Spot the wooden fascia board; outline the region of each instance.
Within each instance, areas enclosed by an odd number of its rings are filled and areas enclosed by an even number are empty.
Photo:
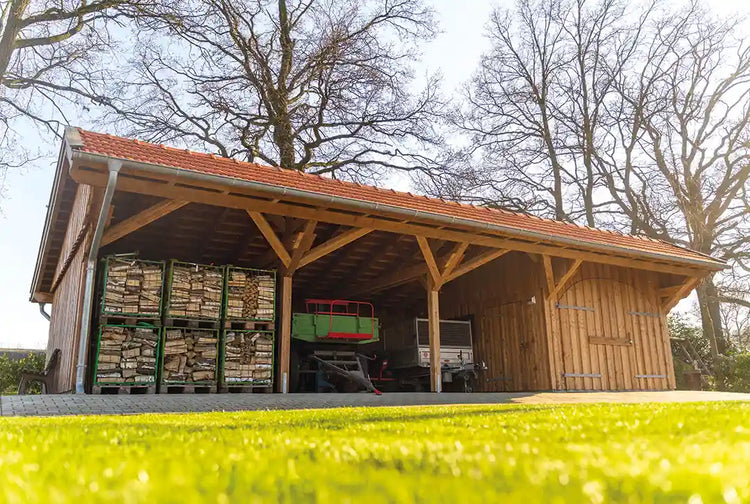
[[[287,216],[353,227],[364,227],[387,232],[424,236],[428,238],[459,242],[465,241],[476,245],[565,258],[645,270],[684,275],[704,276],[710,271],[723,269],[723,265],[706,263],[705,267],[652,260],[628,255],[616,255],[596,250],[595,245],[587,249],[556,245],[553,239],[548,242],[530,241],[486,233],[481,233],[457,227],[452,229],[421,222],[410,222],[382,217],[354,214],[349,211],[331,208],[321,209],[312,204],[284,202],[268,199],[267,195],[244,193],[225,193],[208,185],[201,187],[185,184],[172,184],[161,179],[145,180],[121,172],[118,182],[118,190],[206,204]],[[106,174],[99,171],[75,167],[70,172],[76,182],[100,186],[106,186]]]
[[[298,269],[303,267],[327,255],[372,232],[373,228],[353,228],[342,233],[330,239],[324,243],[313,248],[303,256],[299,263]]]
[[[55,296],[51,293],[43,292],[35,292],[32,296],[32,301],[38,303],[52,303]]]
[[[124,220],[105,229],[101,241],[101,247],[109,244],[171,213],[188,204],[186,201],[168,200],[164,200]]]

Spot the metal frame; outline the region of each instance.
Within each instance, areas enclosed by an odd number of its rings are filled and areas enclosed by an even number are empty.
[[[273,371],[276,365],[276,357],[275,330],[239,329],[223,329],[219,341],[220,350],[219,354],[220,376],[219,383],[223,386],[227,387],[238,386],[257,386],[270,387],[274,386]],[[226,346],[226,332],[249,333],[261,333],[270,335],[271,347],[271,377],[267,380],[261,382],[254,379],[248,380],[240,380],[227,382],[225,374],[225,368],[226,356],[225,352]]]
[[[277,300],[277,274],[276,270],[271,270],[252,268],[241,267],[230,265],[224,266],[225,271],[222,301],[222,312],[224,320],[235,322],[249,321],[268,322],[272,323],[276,321],[276,314],[277,310],[276,306]],[[274,289],[273,292],[273,314],[271,318],[239,318],[229,317],[226,315],[227,311],[229,283],[229,276],[231,271],[238,270],[268,274],[272,277]]]
[[[163,295],[163,314],[165,318],[202,321],[220,321],[223,317],[223,293],[225,282],[225,266],[219,266],[197,263],[192,263],[173,259],[169,261],[167,282],[165,288],[165,292]],[[175,265],[208,268],[217,270],[221,272],[222,282],[222,293],[219,309],[219,315],[215,318],[183,315],[185,316],[177,316],[170,314],[171,298],[174,268]]]
[[[106,288],[109,271],[109,261],[114,259],[125,260],[123,255],[115,255],[107,255],[101,260],[104,264],[102,291],[100,301],[100,311],[101,315],[128,317],[144,319],[161,319],[162,313],[164,308],[165,286],[165,276],[166,262],[162,261],[146,260],[134,258],[131,260],[144,264],[156,264],[161,265],[161,291],[159,305],[159,309],[157,314],[153,314],[120,312],[113,312],[105,311]]]

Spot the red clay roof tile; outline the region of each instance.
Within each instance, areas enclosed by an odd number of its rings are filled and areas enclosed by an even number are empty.
[[[678,259],[696,260],[719,263],[708,256],[658,240],[633,236],[556,221],[504,210],[443,201],[439,199],[413,195],[410,193],[347,182],[274,167],[261,165],[180,149],[83,130],[79,130],[84,145],[78,149],[87,152],[140,162],[162,165],[197,172],[285,187],[327,195],[353,199],[470,220],[480,223],[494,224],[521,231],[530,231],[548,235],[553,242],[555,238],[573,239],[595,246],[607,245],[627,249],[635,253],[642,252],[666,255]]]

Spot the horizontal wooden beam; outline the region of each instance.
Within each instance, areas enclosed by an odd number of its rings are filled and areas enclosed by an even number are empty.
[[[105,229],[101,241],[101,247],[109,244],[157,220],[162,217],[179,209],[188,204],[188,201],[170,200],[164,200],[124,220]]]
[[[554,244],[552,238],[549,243],[539,241],[535,242],[465,229],[438,227],[432,224],[417,222],[403,222],[392,219],[353,214],[349,211],[339,211],[332,209],[321,209],[308,204],[283,203],[256,195],[235,193],[223,194],[221,187],[172,184],[165,180],[145,180],[141,177],[152,176],[148,172],[138,171],[136,177],[127,172],[122,172],[118,178],[118,191],[132,192],[212,205],[227,207],[305,219],[315,219],[319,221],[354,227],[363,227],[401,234],[420,235],[428,238],[459,242],[468,242],[474,245],[497,248],[503,248],[535,254],[542,254],[597,263],[682,275],[704,276],[710,268],[693,267],[666,262],[646,260],[624,255],[613,255],[596,251],[595,245],[589,249],[564,247]],[[95,171],[74,166],[70,174],[76,182],[102,187],[106,186],[107,176],[104,171]]]
[[[626,338],[610,338],[604,337],[588,336],[589,344],[601,345],[620,346],[633,346],[633,340]]]
[[[324,243],[313,248],[306,254],[302,258],[299,263],[298,269],[303,267],[323,257],[372,232],[373,228],[353,228],[342,233],[330,239]]]
[[[259,230],[281,261],[284,266],[288,268],[291,260],[291,256],[273,229],[265,218],[260,212],[247,210],[247,212]]]

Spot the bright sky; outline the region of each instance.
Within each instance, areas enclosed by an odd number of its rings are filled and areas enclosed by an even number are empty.
[[[29,302],[29,290],[53,177],[55,158],[59,145],[40,144],[38,149],[47,155],[28,166],[25,170],[12,173],[8,175],[6,196],[0,203],[0,347],[45,348],[47,341],[48,322],[39,314],[37,305]],[[443,33],[424,49],[424,71],[442,70],[445,92],[450,93],[469,77],[486,45],[483,39],[484,26],[494,5],[511,3],[485,0],[434,0]],[[750,0],[710,0],[705,3],[720,13],[740,12],[750,15]],[[26,136],[27,144],[33,146],[39,144],[34,131],[29,129]],[[686,300],[680,305],[684,309],[689,308],[692,301]],[[90,124],[81,121],[75,125],[92,128]],[[395,185],[404,186],[405,180],[394,180]]]

